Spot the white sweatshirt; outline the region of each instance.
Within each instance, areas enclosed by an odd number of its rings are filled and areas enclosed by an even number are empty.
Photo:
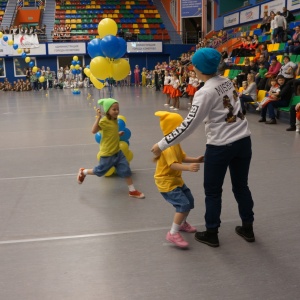
[[[241,112],[241,107],[239,99],[232,83],[229,79],[221,76],[216,76],[206,81],[203,87],[195,93],[192,106],[185,120],[172,132],[164,137],[158,144],[159,148],[163,150],[171,146],[179,143],[187,137],[198,127],[201,122],[205,122],[205,129],[207,140],[207,144],[210,144],[219,146],[229,144],[246,137],[250,136],[251,132],[248,128],[248,122]]]

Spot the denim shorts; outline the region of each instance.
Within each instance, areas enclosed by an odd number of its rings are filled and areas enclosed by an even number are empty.
[[[110,156],[104,156],[100,157],[99,165],[94,168],[93,171],[94,174],[100,177],[106,174],[108,170],[112,167],[115,167],[118,175],[123,178],[126,177],[130,177],[132,173],[127,160],[122,151],[120,150],[119,152],[114,155]]]
[[[189,188],[184,184],[182,187],[178,187],[173,190],[169,192],[161,192],[161,194],[164,198],[164,199],[175,207],[176,211],[177,212],[181,213],[188,212],[192,209],[194,208],[194,199],[192,194]]]

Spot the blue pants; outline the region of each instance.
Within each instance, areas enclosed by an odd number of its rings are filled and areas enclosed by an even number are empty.
[[[238,205],[239,214],[243,222],[249,223],[253,223],[254,218],[253,207],[254,205],[251,193],[248,186],[248,176],[251,158],[252,156],[251,141],[250,137],[247,137],[232,143],[222,146],[207,145],[206,148],[204,168],[204,182],[206,211],[205,216],[206,228],[211,229],[220,227],[221,222],[220,218],[222,202],[222,188],[227,168],[229,167],[232,185],[232,190]]]
[[[268,110],[269,119],[275,119],[276,117],[274,108],[283,107],[289,106],[289,101],[283,100],[279,100],[277,101],[273,101],[269,103],[262,109],[261,114],[262,118],[266,118],[266,114]]]
[[[245,102],[252,102],[254,101],[252,97],[249,95],[242,94],[239,98],[240,98],[241,105],[242,111],[245,111],[246,110],[245,106]]]

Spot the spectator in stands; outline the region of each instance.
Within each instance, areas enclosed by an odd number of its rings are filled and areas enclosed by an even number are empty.
[[[279,72],[281,67],[281,63],[277,61],[277,60],[276,56],[272,56],[271,59],[271,64],[269,68],[267,73],[265,73],[265,78],[262,78],[260,81],[258,89],[261,90],[269,90],[270,86],[269,78],[272,78],[277,76]]]
[[[251,71],[250,60],[247,56],[244,60],[244,65],[242,66],[242,70],[240,74],[237,75],[237,82],[239,89],[242,85],[242,82],[246,80],[247,80],[247,76],[250,72]]]
[[[265,124],[277,124],[276,119],[275,112],[274,108],[290,106],[289,105],[293,92],[290,82],[286,82],[286,80],[283,75],[278,75],[277,77],[277,81],[279,85],[280,89],[280,94],[279,92],[278,100],[276,100],[269,102],[266,106],[262,108],[261,113],[261,119],[259,119],[259,122],[265,122]],[[266,121],[266,117],[267,111],[270,119],[269,121]]]
[[[287,45],[285,48],[285,53],[288,54],[300,54],[300,27],[298,26],[294,27],[295,31],[290,40],[287,41]]]
[[[247,43],[246,39],[245,37],[241,37],[240,42],[232,51],[231,55],[229,56],[233,57],[240,56],[245,56],[243,55],[244,53],[244,48],[246,47]]]
[[[283,40],[284,31],[287,30],[287,24],[286,19],[282,16],[280,12],[278,11],[276,14],[275,19],[274,17],[275,22],[275,26],[273,34],[273,40],[278,43],[281,43]]]
[[[247,89],[243,90],[241,94],[239,94],[239,96],[241,104],[242,111],[245,116],[246,113],[245,102],[256,102],[257,98],[257,88],[254,78],[255,80],[254,74],[249,73],[247,76],[247,81],[248,85]]]
[[[259,45],[258,35],[256,34],[254,34],[252,38],[251,47],[250,45],[251,50],[253,50],[257,49]],[[252,52],[253,55],[253,51]]]
[[[267,45],[264,43],[262,43],[259,47],[262,54],[267,62],[269,61],[269,57],[270,55],[267,49]]]
[[[259,83],[261,79],[265,78],[265,74],[266,74],[268,70],[265,66],[263,62],[260,62],[259,64],[259,68],[258,72],[255,76],[255,81],[257,86],[259,87]]]
[[[293,14],[288,10],[287,9],[286,7],[283,7],[283,12],[282,14],[285,19],[287,23],[288,24],[293,21],[295,20],[295,18]]]
[[[4,31],[5,34],[9,34],[10,32],[10,30],[8,26],[7,25]]]
[[[270,30],[270,26],[271,18],[268,14],[268,11],[265,11],[264,14],[264,16],[263,16],[260,28],[262,30],[262,34],[265,30],[265,32],[269,32]]]
[[[277,26],[275,18],[275,13],[272,11],[271,10],[270,16],[271,20],[270,24],[271,34],[271,42],[274,43],[275,43],[274,37],[274,33],[275,29]]]
[[[228,54],[227,49],[226,47],[223,47],[221,52],[221,56],[223,59],[224,60],[228,58]]]
[[[300,103],[296,104],[298,105],[292,105],[290,109],[290,127],[285,130],[288,131],[295,131],[299,133],[300,133],[300,119],[299,121],[300,113]]]
[[[290,61],[290,57],[288,56],[284,56],[283,61],[283,65],[282,65],[278,74],[279,75],[283,75],[287,82],[288,81],[292,80],[294,77],[295,71],[297,67],[297,65],[293,62]]]

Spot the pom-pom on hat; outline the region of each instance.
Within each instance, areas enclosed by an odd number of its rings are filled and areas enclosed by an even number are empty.
[[[195,52],[192,58],[192,63],[195,67],[196,68],[204,74],[208,75],[216,73],[221,59],[221,54],[216,50],[212,48],[201,48]]]
[[[103,108],[105,113],[107,113],[107,112],[114,103],[120,103],[116,100],[111,98],[105,98],[103,99],[99,99],[98,101],[98,105],[101,105]]]
[[[181,124],[183,120],[182,116],[177,113],[173,113],[166,111],[157,111],[154,115],[160,117],[160,126],[162,131],[164,135],[166,135],[170,133]]]

